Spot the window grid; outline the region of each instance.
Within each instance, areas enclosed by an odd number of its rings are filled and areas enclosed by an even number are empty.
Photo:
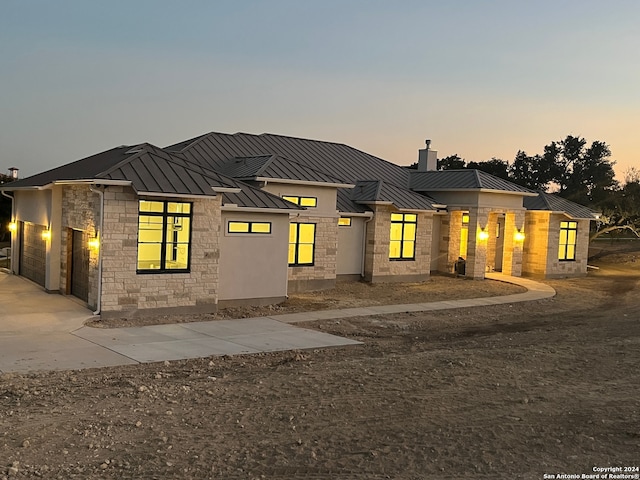
[[[395,213],[391,215],[389,259],[395,261],[403,260],[408,261],[415,260],[415,246],[417,227],[417,214],[399,214]]]
[[[297,205],[305,207],[317,207],[317,197],[294,196],[284,195],[283,194],[282,198]]]
[[[229,221],[227,225],[227,233],[234,234],[271,234],[271,229],[272,225],[271,222],[255,222],[233,221]]]
[[[315,243],[316,223],[290,223],[289,248],[289,254],[288,258],[289,266],[313,266],[315,257]]]
[[[140,200],[139,206],[137,273],[185,273],[190,271],[191,221],[192,203],[161,201],[152,201]]]
[[[560,222],[559,250],[558,257],[559,261],[576,261],[577,228],[577,222],[573,221]]]

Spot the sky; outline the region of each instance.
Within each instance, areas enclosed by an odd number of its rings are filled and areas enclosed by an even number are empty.
[[[619,179],[630,166],[640,167],[636,146],[640,120],[640,3],[636,0],[355,0],[107,0],[0,0],[0,173],[17,166],[22,178],[117,146],[148,142],[162,147],[212,131],[228,133],[270,133],[343,143],[398,164],[412,164],[427,138],[440,157],[456,154],[471,162],[499,158],[512,161],[518,150],[541,154],[545,145],[572,135],[608,143]]]

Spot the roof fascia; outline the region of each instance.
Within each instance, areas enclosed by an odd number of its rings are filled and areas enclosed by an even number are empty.
[[[420,192],[465,192],[488,193],[492,193],[512,195],[527,196],[538,196],[538,193],[532,192],[521,192],[501,190],[496,189],[474,188],[443,188],[415,189],[415,188],[411,191]]]
[[[390,201],[356,201],[354,202],[358,204],[369,205],[394,205],[394,203]]]
[[[99,179],[97,178],[95,179],[66,180],[61,180],[52,182],[51,185],[75,185],[89,184],[102,185],[125,186],[130,186],[132,181],[123,180],[119,180]]]
[[[294,184],[316,186],[322,187],[341,188],[346,188],[350,189],[355,188],[356,184],[351,184],[335,183],[327,182],[309,181],[286,179],[263,177],[249,177],[248,179],[265,182],[264,184],[271,183]],[[242,177],[241,180],[245,180]]]
[[[340,216],[343,217],[365,217],[372,218],[374,214],[372,213],[374,212],[364,212],[360,213],[356,212],[351,212],[337,211]]]
[[[189,194],[169,193],[149,192],[139,191],[135,190],[139,197],[143,197],[147,196],[150,197],[173,198],[182,198],[199,199],[203,199],[217,197],[217,195],[201,195]]]

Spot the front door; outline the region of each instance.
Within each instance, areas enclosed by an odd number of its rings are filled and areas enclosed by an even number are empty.
[[[72,237],[72,250],[71,273],[71,294],[88,303],[89,277],[89,259],[88,236],[84,231],[73,230]]]

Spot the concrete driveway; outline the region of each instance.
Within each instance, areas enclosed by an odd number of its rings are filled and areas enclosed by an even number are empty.
[[[47,294],[38,286],[20,277],[0,272],[0,372],[19,372],[91,368],[220,355],[317,348],[355,344],[359,342],[324,333],[297,327],[269,318],[260,318],[190,323],[130,328],[102,329],[85,327],[84,322],[92,317],[92,312],[75,300],[56,294]]]

